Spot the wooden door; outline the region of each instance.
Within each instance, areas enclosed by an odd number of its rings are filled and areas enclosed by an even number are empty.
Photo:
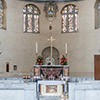
[[[94,66],[95,68],[94,67],[95,73],[95,80],[100,80],[100,55],[95,55],[94,58]]]

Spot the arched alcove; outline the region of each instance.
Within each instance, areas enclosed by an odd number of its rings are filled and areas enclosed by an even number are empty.
[[[44,58],[44,64],[47,64],[45,65],[49,64],[49,60],[51,56],[51,47],[49,47],[51,46],[47,47],[42,51],[42,55]],[[53,52],[52,55],[53,64],[56,65],[60,64],[59,63],[59,57],[60,55],[58,50],[54,47],[52,49]]]

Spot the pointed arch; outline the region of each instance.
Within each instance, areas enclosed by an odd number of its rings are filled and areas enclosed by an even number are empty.
[[[39,8],[35,5],[31,4],[29,4],[25,5],[25,7],[23,9],[23,32],[34,33],[39,33],[39,18],[40,12]]]

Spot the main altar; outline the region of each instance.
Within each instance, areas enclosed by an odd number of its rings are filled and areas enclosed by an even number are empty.
[[[41,98],[45,97],[44,98],[49,96],[50,98],[53,97],[53,98],[56,97],[56,99],[55,100],[57,99],[58,100],[60,99],[61,100],[61,96],[67,94],[68,90],[67,82],[69,78],[69,65],[34,65],[34,81],[38,82],[37,83],[37,96],[38,100],[40,100],[40,98]]]
[[[53,42],[55,39],[53,37],[51,32],[52,28],[51,24],[54,19],[55,15],[52,16],[51,13],[48,17],[50,22],[49,31],[50,29],[50,38],[46,40],[50,41],[50,46],[45,48],[44,49],[41,53],[41,55],[38,55],[38,44],[36,41],[36,63],[33,67],[34,78],[34,82],[37,82],[37,96],[38,100],[42,100],[41,99],[42,96],[43,100],[45,100],[49,99],[52,100],[65,100],[65,96],[67,93],[68,92],[68,88],[67,84],[69,76],[69,66],[67,62],[67,43],[65,43],[65,57],[64,54],[60,60],[60,54],[58,49],[54,47],[53,46]],[[50,5],[50,9],[54,6]],[[48,98],[46,99],[46,95]],[[53,97],[53,98],[51,99],[51,97]],[[49,15],[48,11],[47,12]],[[54,98],[55,97],[56,95],[56,98]]]

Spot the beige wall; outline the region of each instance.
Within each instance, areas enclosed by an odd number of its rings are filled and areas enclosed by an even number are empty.
[[[40,3],[26,2],[18,0],[6,0],[7,8],[7,17],[6,15],[7,23],[7,30],[0,30],[0,39],[1,43],[0,47],[2,51],[2,53],[0,56],[0,70],[1,72],[5,72],[5,65],[8,60],[10,63],[10,70],[12,73],[13,69],[13,65],[16,64],[18,65],[18,72],[30,72],[30,71],[35,63],[36,56],[35,53],[35,44],[37,40],[39,47],[39,54],[41,54],[42,50],[51,44],[46,40],[50,37],[49,25],[49,21],[46,19],[44,9],[44,3],[38,4]],[[84,1],[74,2],[62,3],[58,3],[58,7],[59,11],[57,12],[57,16],[55,20],[52,23],[52,28],[53,26],[52,32],[53,36],[56,40],[54,41],[53,46],[57,48],[59,51],[61,55],[65,54],[65,46],[64,48],[65,43],[68,43],[68,62],[70,66],[70,75],[73,76],[93,76],[94,74],[94,54],[100,54],[100,29],[95,30],[94,27],[94,15],[95,17],[94,8],[95,0],[82,0]],[[24,33],[22,31],[22,10],[25,5],[29,3],[32,3],[36,5],[41,9],[40,22],[40,34]],[[70,4],[71,3],[76,4],[79,9],[79,31],[76,33],[61,34],[61,13],[60,15],[61,10],[66,4]]]

